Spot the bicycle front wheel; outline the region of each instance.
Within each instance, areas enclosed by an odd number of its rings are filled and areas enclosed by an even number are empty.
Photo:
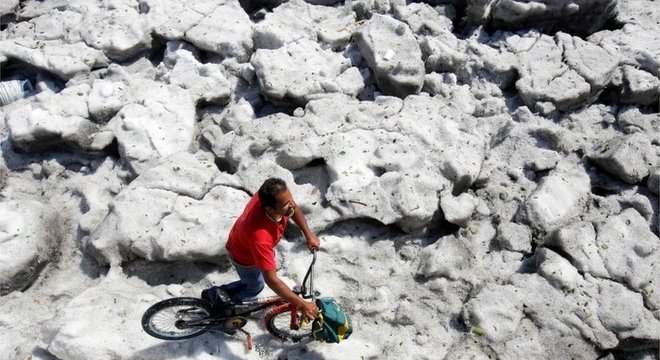
[[[299,328],[298,324],[299,322],[294,320],[294,324],[292,324],[292,318],[301,319],[303,315],[297,308],[293,307],[289,304],[284,304],[274,308],[267,312],[264,319],[267,330],[273,335],[281,340],[297,342],[311,336],[311,324]]]
[[[142,326],[145,332],[154,337],[165,340],[179,340],[186,339],[198,336],[207,331],[210,326],[205,320],[211,317],[211,304],[201,299],[188,297],[181,297],[164,300],[153,305],[146,310],[142,318]]]

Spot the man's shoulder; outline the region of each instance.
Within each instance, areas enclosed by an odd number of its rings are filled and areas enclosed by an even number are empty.
[[[255,194],[246,205],[244,209],[243,214],[248,223],[259,223],[263,222],[263,218],[265,217],[263,207],[262,209],[261,203],[257,194]]]
[[[257,210],[261,210],[262,207],[260,199],[258,193],[255,193],[250,199],[248,203],[246,205],[246,210],[254,211]]]

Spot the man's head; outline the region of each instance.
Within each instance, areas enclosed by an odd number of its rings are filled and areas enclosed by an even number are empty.
[[[263,183],[258,192],[259,198],[265,211],[266,211],[271,218],[278,218],[281,216],[292,216],[295,209],[295,203],[291,194],[286,184],[282,179],[276,178],[269,178]]]

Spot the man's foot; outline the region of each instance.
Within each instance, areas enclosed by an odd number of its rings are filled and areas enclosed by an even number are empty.
[[[233,305],[233,302],[230,297],[222,288],[217,286],[213,286],[213,287],[203,290],[201,294],[201,298],[209,302],[214,305],[223,305],[221,306],[229,305]]]
[[[235,304],[231,297],[227,291],[227,290],[221,286],[217,288],[216,297],[218,303],[220,304],[227,305],[231,305]]]
[[[208,293],[209,289],[204,289],[201,293],[200,297],[203,301],[204,300],[208,302],[211,302],[210,297],[209,299]]]

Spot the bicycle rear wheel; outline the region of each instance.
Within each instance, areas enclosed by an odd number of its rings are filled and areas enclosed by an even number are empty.
[[[172,298],[156,303],[146,310],[142,318],[142,326],[145,332],[154,337],[165,340],[177,340],[186,339],[198,336],[205,332],[209,329],[210,325],[202,321],[211,317],[211,304],[201,299],[189,297],[182,297],[178,298]]]
[[[276,307],[267,312],[264,318],[265,326],[270,333],[281,340],[297,342],[311,336],[311,324],[296,330],[297,325],[291,326],[292,312],[292,306],[289,304],[284,304]],[[299,320],[303,316],[300,310],[294,307],[293,308]]]

